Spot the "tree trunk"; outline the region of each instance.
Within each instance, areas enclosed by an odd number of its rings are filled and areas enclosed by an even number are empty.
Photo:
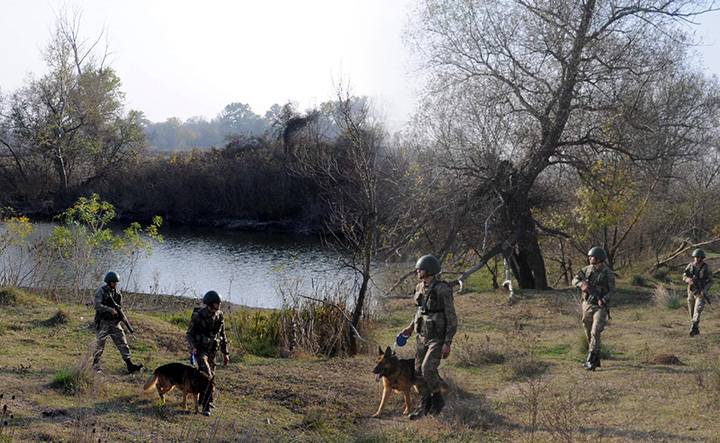
[[[513,231],[506,232],[507,237],[516,239],[512,254],[511,267],[521,289],[549,289],[545,265],[539,245],[535,223],[531,213],[529,203],[522,193],[516,192],[515,195],[508,195],[504,201],[508,202],[506,207],[504,225]]]

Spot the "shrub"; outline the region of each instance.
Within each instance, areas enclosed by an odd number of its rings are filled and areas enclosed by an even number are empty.
[[[72,395],[87,391],[94,383],[93,375],[88,369],[80,367],[71,369],[65,368],[58,370],[55,374],[50,386],[65,394]]]
[[[500,352],[491,344],[489,336],[486,336],[484,343],[478,343],[474,341],[466,334],[454,341],[453,354],[456,365],[462,367],[475,367],[490,364],[499,364],[504,363],[506,359],[504,355]]]
[[[511,358],[507,364],[503,367],[502,374],[503,379],[509,381],[516,381],[534,378],[543,374],[548,369],[549,365],[545,362],[538,359],[533,356],[528,355],[522,356]]]
[[[669,281],[668,274],[669,276],[669,268],[663,266],[658,268],[653,272],[653,276],[656,280],[664,282]]]
[[[635,286],[645,286],[647,283],[647,279],[642,275],[636,274],[632,276],[631,280],[631,284]]]
[[[58,311],[50,318],[44,321],[44,325],[51,327],[67,324],[69,321],[69,316],[63,309],[58,309]]]
[[[22,295],[22,291],[16,288],[10,287],[0,288],[0,305],[9,306],[14,306]]]
[[[661,284],[657,284],[652,294],[653,301],[656,306],[662,306],[672,310],[677,309],[685,305],[680,294],[677,293],[672,285],[668,288]]]

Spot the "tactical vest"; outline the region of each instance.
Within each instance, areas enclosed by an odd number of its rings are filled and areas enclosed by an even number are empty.
[[[207,311],[205,307],[196,307],[193,311],[193,317],[197,316],[197,320],[193,325],[193,331],[192,329],[193,338],[197,346],[204,349],[213,349],[218,345],[220,329],[223,323],[223,316],[221,312],[216,315],[209,316],[209,311]]]
[[[599,290],[601,297],[605,297],[610,292],[609,281],[607,276],[608,272],[614,272],[604,265],[603,270],[595,271],[591,264],[583,269],[583,273],[584,273],[590,286]],[[584,301],[588,301],[589,294],[583,292],[582,296]],[[597,304],[597,300],[593,300],[592,304]]]
[[[416,293],[415,301],[417,307],[417,311],[415,319],[415,332],[427,339],[445,339],[446,320],[444,312],[444,301],[438,293],[437,290],[438,285],[450,285],[443,281],[436,280],[432,282],[426,291]]]
[[[710,279],[709,270],[707,263],[703,262],[699,268],[694,265],[694,263],[690,263],[686,268],[684,272],[684,275],[689,278],[693,278],[700,283],[700,287],[704,289]],[[690,283],[691,289],[696,289]]]
[[[102,304],[110,308],[114,308],[116,304],[117,305],[121,305],[122,300],[122,296],[119,291],[115,291],[115,296],[113,296],[113,291],[107,286],[102,286],[103,293],[103,297]],[[96,311],[95,321],[120,321],[120,317],[107,312],[102,312]]]

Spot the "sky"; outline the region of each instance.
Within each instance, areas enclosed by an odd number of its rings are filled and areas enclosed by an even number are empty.
[[[40,76],[45,70],[41,52],[48,42],[59,10],[82,10],[81,34],[91,40],[104,31],[110,54],[108,61],[122,79],[128,109],[142,110],[150,121],[163,121],[170,117],[178,117],[182,120],[195,116],[213,118],[230,102],[248,103],[261,116],[272,104],[293,101],[303,110],[333,98],[337,83],[349,84],[354,95],[368,95],[391,128],[398,128],[410,118],[421,86],[416,65],[402,39],[414,0],[207,0],[203,2],[188,0],[0,0],[0,53],[3,65],[0,69],[0,91],[7,94],[22,86],[30,75]],[[720,11],[699,18],[694,32],[704,43],[697,48],[699,59],[708,73],[720,76]]]

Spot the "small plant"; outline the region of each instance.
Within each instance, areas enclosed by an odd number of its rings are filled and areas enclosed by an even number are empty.
[[[653,278],[659,281],[664,282],[670,281],[668,277],[669,273],[669,268],[663,266],[658,268],[653,272]]]
[[[62,309],[58,309],[58,311],[50,318],[44,322],[45,325],[51,327],[63,325],[67,324],[69,321],[69,315]]]
[[[16,398],[14,394],[7,399],[4,394],[0,394],[0,404],[2,404],[2,409],[0,412],[0,443],[9,442],[13,442],[14,432],[14,428],[9,428],[15,418],[14,414],[12,411],[12,403]]]
[[[489,336],[486,336],[484,343],[478,343],[474,341],[465,333],[460,339],[456,340],[453,353],[456,364],[461,367],[476,367],[491,364],[500,364],[504,363],[506,359],[504,355],[500,352],[491,344]]]
[[[67,395],[74,395],[86,391],[95,384],[92,372],[90,370],[83,367],[69,369],[65,368],[58,370],[55,374],[50,386]]]
[[[679,308],[684,305],[682,297],[675,290],[673,285],[671,284],[669,288],[662,284],[657,284],[652,294],[653,301],[656,306],[663,306],[668,309],[674,310]]]
[[[17,303],[18,297],[19,299],[22,293],[19,289],[10,287],[0,288],[0,305],[5,306],[13,306]]]
[[[647,280],[644,276],[639,274],[636,274],[632,276],[631,280],[631,284],[635,286],[642,286],[640,287],[646,286],[647,282]]]

